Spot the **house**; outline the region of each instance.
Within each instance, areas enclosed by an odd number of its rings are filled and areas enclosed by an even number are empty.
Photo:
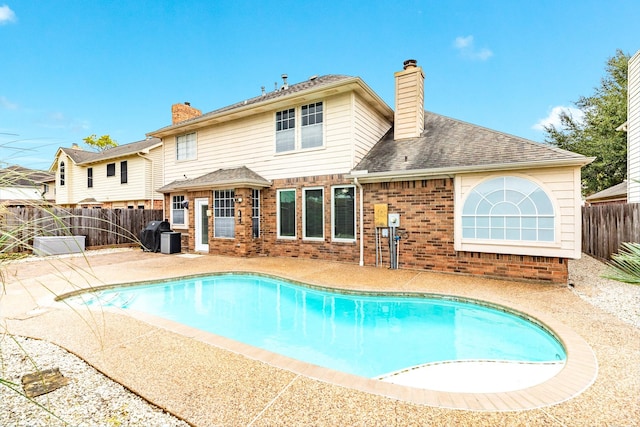
[[[627,132],[627,174],[628,184],[627,197],[628,203],[640,203],[640,50],[629,60],[628,67],[628,99],[627,122],[626,128]]]
[[[158,139],[151,138],[144,140],[118,146],[99,152],[86,151],[75,145],[71,148],[58,148],[54,161],[49,170],[55,174],[55,203],[63,207],[72,208],[119,208],[142,209],[162,209],[162,195],[153,190],[162,182],[162,142]]]
[[[54,175],[46,171],[36,170],[14,165],[0,170],[0,204],[7,206],[20,206],[47,203],[52,203],[54,198],[53,190]]]
[[[173,124],[148,134],[163,141],[165,184],[160,188],[173,229],[188,235],[187,249],[236,256],[278,256],[341,261],[349,263],[562,283],[568,279],[567,259],[581,257],[580,168],[592,160],[584,156],[424,111],[424,73],[415,60],[408,60],[395,76],[395,109],[391,109],[361,78],[332,74],[289,85],[285,74],[280,88],[205,114],[186,103],[172,105]]]
[[[586,205],[597,205],[612,204],[627,203],[628,181],[624,180],[623,182],[612,186],[585,198]]]

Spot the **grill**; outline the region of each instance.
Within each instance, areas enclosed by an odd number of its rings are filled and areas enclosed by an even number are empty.
[[[150,221],[147,225],[141,232],[140,239],[143,250],[149,252],[159,252],[161,248],[161,234],[165,232],[171,232],[170,225],[168,221]]]

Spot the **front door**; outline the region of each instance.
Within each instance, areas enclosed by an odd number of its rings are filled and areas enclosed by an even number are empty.
[[[195,250],[202,252],[209,252],[209,216],[206,214],[209,209],[207,198],[199,198],[195,200],[195,225],[194,229],[195,235]]]

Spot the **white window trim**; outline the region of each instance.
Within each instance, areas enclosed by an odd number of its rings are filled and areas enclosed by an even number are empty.
[[[289,191],[294,191],[294,210],[297,211],[297,192],[295,188],[284,188],[277,190],[277,202],[276,206],[277,212],[276,218],[277,222],[277,239],[288,240],[297,240],[297,215],[294,215],[294,236],[281,236],[280,221],[281,212],[280,203],[280,196],[282,192]]]
[[[189,221],[188,208],[183,208],[184,216],[184,223],[175,223],[173,216],[174,212],[173,205],[173,198],[176,196],[184,196],[184,200],[188,202],[186,194],[170,194],[170,204],[171,222],[172,228],[187,229],[189,225]]]
[[[562,232],[561,225],[561,211],[553,192],[542,182],[534,177],[517,173],[497,174],[484,177],[473,184],[467,193],[462,194],[462,175],[456,175],[454,182],[454,250],[458,251],[537,256],[554,257],[567,257],[568,251],[562,248],[562,243],[560,237]],[[548,196],[553,206],[554,212],[554,241],[547,242],[481,239],[462,238],[462,215],[464,204],[472,189],[491,179],[507,176],[506,175],[519,177],[531,181],[540,187]]]
[[[357,229],[357,212],[358,208],[357,199],[357,193],[355,185],[337,185],[331,187],[331,237],[333,242],[341,242],[352,243],[356,242],[358,230]],[[354,215],[353,219],[354,227],[354,238],[352,239],[339,238],[335,237],[335,207],[334,198],[335,190],[340,188],[353,188],[354,192]]]
[[[324,241],[325,237],[324,222],[325,224],[325,211],[324,200],[325,194],[324,187],[320,186],[314,187],[307,187],[303,188],[302,201],[302,226],[303,240],[308,241]],[[322,237],[310,237],[306,236],[306,192],[309,190],[321,190],[323,202],[322,203],[322,225],[323,223],[322,232]]]
[[[316,101],[311,101],[292,107],[288,107],[279,109],[273,113],[273,145],[274,155],[278,156],[289,155],[302,152],[309,152],[313,151],[324,150],[327,148],[326,132],[326,112],[327,104],[325,100],[318,100]],[[323,106],[322,137],[322,145],[313,147],[302,148],[302,107],[306,105],[315,104],[321,102]],[[275,126],[277,113],[283,111],[291,109],[293,107],[295,114],[294,141],[294,148],[290,150],[278,152],[276,141],[278,131],[277,131]]]
[[[235,240],[236,224],[236,219],[237,211],[235,205],[235,189],[221,189],[219,190],[214,190],[212,194],[213,206],[211,206],[213,213],[213,230],[212,237],[215,239]],[[216,209],[215,204],[218,199],[216,196],[216,191],[221,192],[230,192],[230,198],[223,198],[220,200],[231,200],[232,216],[216,216]],[[221,236],[217,235],[216,225],[217,221],[216,220],[222,218],[233,221],[233,236]]]
[[[261,228],[261,208],[262,210],[261,201],[261,189],[252,189],[252,206],[251,210],[252,232],[252,238],[256,239],[261,237],[262,233]],[[253,230],[254,208],[253,203],[254,199],[254,191],[257,195],[256,201],[257,199],[257,214],[258,212],[257,219],[257,224],[258,232],[256,236],[253,235]]]
[[[192,161],[197,160],[198,156],[198,132],[189,132],[184,134],[178,135],[175,138],[175,162],[181,162]],[[194,152],[193,157],[190,157],[182,159],[178,159],[178,138],[194,134]]]

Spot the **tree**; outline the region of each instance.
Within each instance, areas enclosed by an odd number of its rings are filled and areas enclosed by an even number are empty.
[[[109,134],[100,136],[102,137],[97,138],[95,134],[93,134],[83,139],[84,142],[92,148],[96,150],[101,152],[118,145],[116,141],[112,140]]]
[[[595,158],[593,162],[582,169],[582,180],[583,192],[587,195],[606,189],[623,181],[627,175],[627,144],[626,133],[615,130],[627,120],[627,80],[629,55],[617,49],[616,54],[607,61],[606,76],[602,79],[599,87],[595,88],[595,93],[588,97],[580,97],[575,104],[584,114],[584,120],[577,120],[565,111],[560,116],[561,125],[559,129],[552,125],[545,127],[546,136],[545,141],[560,148]]]

